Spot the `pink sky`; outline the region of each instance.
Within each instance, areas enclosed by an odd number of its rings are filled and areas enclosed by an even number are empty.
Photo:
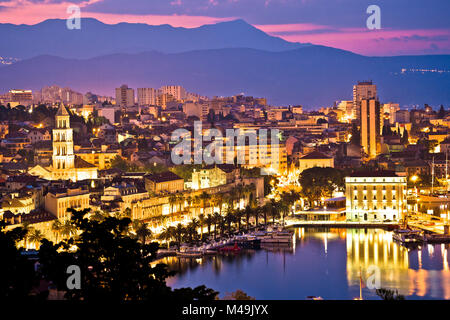
[[[446,29],[425,29],[391,30],[387,29],[373,30],[361,28],[345,28],[334,31],[326,31],[322,33],[320,31],[333,29],[328,26],[308,24],[290,24],[286,25],[261,25],[255,26],[273,36],[279,36],[288,41],[295,42],[308,42],[348,50],[357,53],[367,55],[376,55],[421,54],[429,54],[450,53],[450,31]]]
[[[391,30],[387,29],[375,30],[347,28],[339,29],[325,25],[305,24],[256,25],[256,27],[272,35],[280,37],[288,41],[297,42],[308,42],[352,51],[356,53],[367,55],[432,54],[450,53],[450,31],[445,29],[431,29]],[[82,9],[87,5],[102,0],[86,0],[80,4],[82,17],[88,17],[95,18],[105,23],[113,24],[123,22],[146,23],[152,25],[169,24],[175,27],[184,27],[191,28],[234,19],[238,17],[219,18],[207,16],[167,15],[138,15],[89,12]],[[23,0],[18,0],[14,2],[4,2],[0,1],[0,6],[6,7],[0,13],[0,22],[18,24],[35,24],[44,20],[54,18],[66,18],[70,15],[66,11],[71,2],[38,4]]]

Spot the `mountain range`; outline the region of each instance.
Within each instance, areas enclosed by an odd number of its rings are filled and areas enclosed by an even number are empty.
[[[89,91],[112,96],[114,88],[126,83],[133,88],[178,84],[183,85],[188,91],[210,96],[220,95],[224,96],[242,93],[259,97],[266,97],[272,105],[300,104],[309,107],[329,106],[336,100],[351,100],[353,85],[359,80],[373,80],[377,86],[379,98],[383,102],[391,101],[406,105],[427,103],[431,105],[450,105],[450,55],[401,56],[395,57],[367,57],[343,50],[322,46],[287,42],[279,38],[272,37],[240,20],[190,29],[132,24],[105,25],[93,19],[83,20],[80,30],[60,30],[50,25],[66,22],[62,20],[49,20],[34,26],[0,25],[0,37],[5,35],[5,28],[20,30],[15,41],[0,49],[0,56],[14,55],[25,59],[11,65],[0,67],[0,93],[16,87],[37,90],[46,85],[66,86],[81,92]],[[142,47],[124,35],[134,30],[141,37]],[[57,37],[68,32],[79,32],[68,40]],[[417,69],[438,70],[443,72],[417,71]],[[118,39],[111,40],[115,33]],[[37,29],[42,34],[37,37]]]
[[[230,48],[251,48],[270,51],[280,51],[298,48],[308,44],[293,43],[269,35],[242,20],[236,20],[203,26],[196,28],[176,28],[169,25],[154,26],[136,23],[121,23],[113,25],[103,23],[93,18],[82,18],[79,29],[68,30],[65,19],[49,19],[35,25],[0,24],[0,38],[5,45],[1,50],[0,55],[24,59],[44,54],[70,58],[90,58],[107,54],[122,53],[138,53],[146,51],[157,51],[167,53],[176,53],[195,50]]]

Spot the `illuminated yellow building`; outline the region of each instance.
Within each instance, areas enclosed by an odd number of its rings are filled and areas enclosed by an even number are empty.
[[[184,189],[184,179],[173,173],[169,171],[165,172],[154,174],[144,176],[145,183],[145,187],[147,191],[155,193],[171,193],[182,192]]]
[[[397,221],[402,218],[406,207],[406,177],[398,177],[395,172],[385,171],[377,171],[373,172],[361,172],[345,178],[346,190],[346,212],[347,220],[354,221],[382,221],[386,220]]]
[[[364,153],[368,155],[369,158],[375,158],[381,151],[380,136],[381,132],[380,105],[378,101],[374,99],[364,100],[360,102],[361,106],[360,111],[360,128],[361,146],[363,147]]]
[[[227,183],[227,173],[216,166],[211,166],[213,167],[203,168],[198,170],[194,169],[192,173],[192,183],[191,188],[196,190],[201,189],[219,186],[219,185],[223,185]]]
[[[52,190],[48,192],[45,198],[45,210],[49,212],[59,219],[63,219],[67,217],[67,209],[72,208],[77,210],[81,210],[90,207],[89,202],[90,195],[89,191],[79,188],[75,189],[65,189],[57,190],[59,189]]]
[[[76,151],[75,155],[85,161],[93,165],[99,169],[97,170],[102,170],[110,168],[112,160],[117,156],[120,155],[119,152],[114,151],[98,150],[80,150]]]

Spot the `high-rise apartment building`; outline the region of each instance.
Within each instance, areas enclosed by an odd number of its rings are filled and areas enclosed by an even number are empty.
[[[381,128],[380,117],[380,103],[375,99],[365,99],[361,101],[360,114],[360,125],[361,145],[365,153],[371,158],[375,158],[379,154],[381,150],[380,139]]]
[[[365,81],[363,82],[358,82],[358,84],[353,86],[353,108],[355,115],[354,119],[355,118],[359,120],[360,118],[360,111],[361,101],[365,99],[377,99],[377,92],[376,85],[373,84],[372,81]]]
[[[138,88],[137,91],[137,99],[138,105],[156,105],[157,103],[158,96],[160,95],[161,91],[157,89],[151,88]]]
[[[167,94],[173,96],[175,100],[182,100],[186,98],[187,97],[186,90],[181,86],[164,86],[160,88],[162,94]]]
[[[126,85],[122,85],[120,88],[116,88],[116,104],[122,107],[129,107],[134,106],[135,102],[134,95],[134,90]]]

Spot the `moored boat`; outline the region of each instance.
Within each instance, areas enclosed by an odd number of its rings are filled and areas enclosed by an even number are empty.
[[[414,244],[423,242],[423,236],[421,235],[422,231],[418,230],[404,229],[393,230],[393,239],[403,244]]]

